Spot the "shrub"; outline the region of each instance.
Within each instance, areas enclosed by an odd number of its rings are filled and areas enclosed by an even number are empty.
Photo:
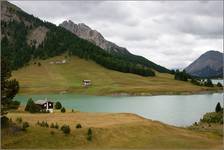
[[[45,127],[48,128],[49,126],[46,120],[46,122],[44,121],[42,121],[40,124],[41,127]]]
[[[90,127],[88,130],[87,137],[88,142],[89,141],[92,141],[92,131]]]
[[[211,80],[210,79],[206,79],[208,80],[203,84],[208,87],[213,87],[214,86]]]
[[[79,122],[76,126],[76,128],[82,128],[81,124]]]
[[[55,109],[61,109],[62,107],[61,103],[57,101],[55,105]]]
[[[18,101],[11,101],[9,105],[9,108],[12,109],[18,109],[18,108],[20,104],[20,102]]]
[[[55,127],[54,123],[51,123],[50,128],[55,128]]]
[[[38,125],[42,125],[41,124],[39,121],[39,119],[36,124]]]
[[[210,113],[206,113],[201,120],[202,122],[211,123],[218,123],[223,124],[223,113],[219,112],[220,113],[212,112]]]
[[[53,135],[56,133],[54,131],[50,131],[50,134]]]
[[[66,112],[66,109],[63,107],[61,110],[62,113]]]
[[[218,112],[216,113],[221,112],[222,108],[219,102],[218,102],[216,106],[215,111]]]
[[[29,111],[31,113],[35,113],[40,112],[41,109],[40,106],[39,106],[34,103],[33,102],[30,106]]]
[[[70,132],[70,127],[68,125],[64,125],[61,127],[61,131],[62,130],[64,134],[69,134]]]
[[[45,127],[48,128],[49,126],[47,122],[45,122]]]
[[[74,109],[72,109],[72,112],[74,112]]]
[[[196,126],[198,126],[198,123],[196,122],[193,124]]]
[[[222,85],[219,81],[217,84],[218,87],[222,87]]]
[[[22,124],[22,118],[21,117],[17,117],[16,120],[16,122],[20,124],[21,122]]]
[[[56,122],[55,127],[57,130],[59,127],[59,126]]]
[[[24,130],[27,130],[25,129],[29,127],[29,123],[27,122],[23,122],[22,126],[22,130],[26,131]]]
[[[10,121],[9,123],[9,119],[5,116],[2,116],[1,119],[1,128],[5,128],[9,127]]]
[[[41,66],[41,64],[42,63],[38,62],[38,66]]]

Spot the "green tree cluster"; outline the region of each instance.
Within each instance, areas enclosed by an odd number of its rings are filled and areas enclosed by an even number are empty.
[[[190,77],[186,72],[185,70],[181,71],[180,71],[177,69],[174,74],[174,78],[175,80],[188,81],[189,76]]]
[[[61,109],[62,107],[61,103],[57,101],[55,104],[55,109]]]
[[[19,108],[18,107],[20,103],[15,101],[13,101],[13,99],[18,92],[19,90],[19,82],[14,79],[10,79],[11,75],[11,70],[8,62],[6,58],[5,57],[1,57],[1,115],[2,115],[6,114],[8,109],[17,108]]]
[[[30,98],[27,102],[25,109],[25,111],[29,111],[31,113],[36,113],[41,111],[41,107],[35,104],[34,101]]]
[[[205,86],[209,87],[213,87],[214,86],[211,80],[211,79],[208,78],[204,84]]]

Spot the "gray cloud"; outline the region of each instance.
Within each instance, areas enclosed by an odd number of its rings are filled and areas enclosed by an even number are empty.
[[[178,1],[146,1],[136,2],[132,1],[128,2],[124,1],[94,1],[90,2],[72,1],[11,1],[15,4],[31,14],[45,20],[58,24],[65,20],[69,19],[77,23],[84,23],[94,29],[99,31],[107,39],[121,46],[126,48],[135,54],[141,55],[159,64],[169,68],[185,67],[207,50],[213,49],[221,51],[223,50],[223,1],[188,1],[184,2]]]

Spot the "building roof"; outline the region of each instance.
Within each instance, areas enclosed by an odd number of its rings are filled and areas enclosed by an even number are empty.
[[[91,80],[83,80],[83,82],[91,82]]]
[[[40,104],[41,105],[47,103],[47,102],[51,102],[52,101],[46,99],[44,100],[39,100],[35,101],[35,104]]]

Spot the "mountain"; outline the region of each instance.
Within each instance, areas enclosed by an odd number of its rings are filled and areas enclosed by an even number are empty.
[[[210,50],[212,51],[207,51],[207,52],[203,54],[197,59],[187,67],[185,68],[186,72],[190,74],[191,75],[199,77],[207,78],[218,77],[222,77],[223,75],[223,58],[224,54],[218,51],[216,51]]]
[[[16,6],[4,0],[1,4],[1,35],[2,57],[5,57],[9,62],[10,66],[14,69],[18,69],[28,64],[30,60],[37,59],[46,59],[51,57],[60,55],[64,53],[68,53],[70,55],[74,55],[87,60],[92,60],[104,67],[110,69],[122,72],[128,73],[132,73],[137,74],[143,76],[156,76],[154,71],[163,72],[169,72],[169,70],[148,60],[141,56],[137,56],[130,53],[126,50],[119,47],[115,45],[119,51],[111,50],[110,52],[106,51],[100,47],[93,43],[81,38],[60,26],[57,26],[49,22],[43,21],[38,18],[28,14]],[[81,28],[90,28],[82,24],[81,23]]]
[[[83,39],[87,40],[103,49],[107,52],[121,58],[121,59],[126,60],[131,62],[135,62],[144,66],[146,66],[152,68],[157,71],[166,73],[170,73],[170,70],[167,69],[150,61],[145,58],[144,57],[135,55],[129,52],[126,48],[122,47],[119,46],[112,42],[106,40],[102,35],[102,34],[95,30],[93,30],[88,26],[83,23],[76,24],[70,20],[69,21],[65,21],[60,24],[59,25],[72,33],[77,36]]]
[[[85,39],[91,42],[100,47],[108,52],[113,53],[117,53],[127,55],[131,53],[126,49],[127,48],[120,47],[115,44],[111,42],[106,40],[102,35],[102,34],[95,30],[93,30],[88,26],[83,23],[76,24],[70,20],[69,21],[65,21],[58,25],[70,31],[79,37],[83,39]]]

